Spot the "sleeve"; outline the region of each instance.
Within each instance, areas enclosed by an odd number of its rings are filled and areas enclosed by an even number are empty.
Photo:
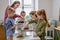
[[[8,13],[7,12],[9,7],[8,5],[5,11],[4,21],[5,23],[7,16],[8,18]]]
[[[40,36],[45,32],[46,22],[42,22],[39,27],[38,27],[36,32],[38,36]]]
[[[37,19],[28,21],[29,22],[29,24],[32,23],[37,23]]]
[[[17,17],[22,17],[20,15],[14,14],[13,18],[15,19]]]

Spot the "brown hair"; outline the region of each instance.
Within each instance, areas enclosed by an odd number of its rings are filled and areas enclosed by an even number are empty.
[[[30,15],[35,15],[37,18],[36,11],[32,11],[31,10]]]
[[[21,15],[23,13],[27,13],[25,11],[21,11]]]
[[[49,28],[50,26],[47,19],[46,12],[44,9],[42,9],[37,11],[37,15],[40,15],[38,16],[42,15],[44,19],[45,20],[47,25],[48,25]]]
[[[14,1],[14,2],[11,6],[11,7],[15,7],[13,6],[18,3],[19,4],[21,3],[18,1]]]

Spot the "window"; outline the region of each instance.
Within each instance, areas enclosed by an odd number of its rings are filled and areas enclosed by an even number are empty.
[[[36,2],[36,0],[17,0],[20,1],[20,5],[19,8],[16,9],[16,12],[17,14],[20,14],[20,13],[23,9],[26,12],[26,15],[29,15],[30,11],[35,10],[35,4],[39,2]],[[10,0],[9,3],[11,5],[14,1],[16,1],[16,0]],[[36,2],[36,3],[35,3]]]

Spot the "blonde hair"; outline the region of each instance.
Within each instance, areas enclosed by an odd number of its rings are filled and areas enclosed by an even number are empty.
[[[15,13],[15,10],[11,8],[9,8],[8,11],[8,16],[11,14]]]
[[[8,9],[8,14],[11,14],[13,12],[14,14],[15,10],[11,8]]]

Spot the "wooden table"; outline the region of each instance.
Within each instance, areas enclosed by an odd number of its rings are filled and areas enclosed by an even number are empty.
[[[60,27],[56,27],[58,28],[55,28],[59,39],[60,40]]]
[[[17,38],[15,33],[13,38],[13,40],[40,40],[40,38],[37,36],[37,37],[33,37],[34,34],[33,33],[32,31],[27,31],[25,34],[27,34],[26,36],[24,36],[24,38]],[[27,35],[29,35],[27,36]]]

